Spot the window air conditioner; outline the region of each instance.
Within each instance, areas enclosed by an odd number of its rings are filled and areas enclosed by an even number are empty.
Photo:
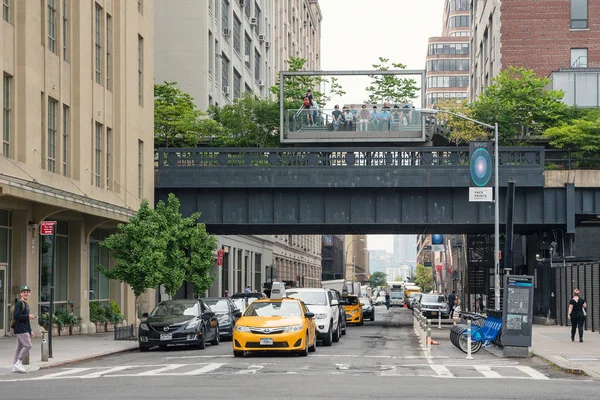
[[[257,25],[258,21],[257,18],[250,18],[250,24],[253,25]]]
[[[265,41],[265,35],[259,35],[258,38],[259,36],[259,40],[261,43]]]
[[[223,86],[222,89],[223,93],[228,96],[230,94],[230,90],[229,86]]]
[[[232,32],[230,28],[224,28],[223,31],[224,36],[229,37],[231,36]]]
[[[258,82],[257,83],[259,87],[264,87],[264,81],[260,79],[256,81]]]
[[[271,47],[271,42],[267,41],[266,43],[265,41],[265,48],[268,49]]]
[[[249,64],[250,62],[250,56],[248,55],[244,55],[244,62]]]
[[[245,3],[244,5],[245,1],[243,0],[238,0],[240,7],[244,7]]]

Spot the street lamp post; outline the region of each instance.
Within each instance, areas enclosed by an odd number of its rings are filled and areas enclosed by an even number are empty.
[[[428,110],[422,110],[423,113],[435,114],[442,113],[449,114],[485,127],[494,130],[494,146],[495,150],[494,163],[494,174],[495,178],[494,191],[495,192],[494,199],[495,213],[494,222],[494,260],[495,282],[495,310],[500,311],[500,274],[499,261],[500,257],[499,240],[499,156],[498,133],[498,125],[497,121],[494,125],[487,124],[460,114],[444,110],[430,109]]]
[[[355,242],[359,241],[363,242],[365,241],[364,238],[361,238],[353,240],[347,245],[347,248],[345,254],[344,262],[344,266],[346,269],[347,262],[347,258],[349,247]],[[353,275],[352,280],[354,279],[354,276]],[[353,269],[353,273],[354,275],[354,270]],[[346,275],[345,273],[344,275]]]

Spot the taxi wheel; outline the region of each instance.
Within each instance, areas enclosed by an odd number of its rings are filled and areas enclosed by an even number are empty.
[[[314,340],[312,346],[309,347],[308,351],[311,352],[315,352],[316,350],[317,334],[316,330],[315,333]]]
[[[364,324],[364,320],[365,319],[361,318],[358,324],[359,326],[363,326]]]
[[[308,334],[306,334],[305,341],[305,346],[303,350],[299,351],[298,355],[302,357],[308,356],[309,349],[308,340]]]
[[[233,353],[234,357],[243,357],[244,355],[244,351],[237,350],[233,350]]]

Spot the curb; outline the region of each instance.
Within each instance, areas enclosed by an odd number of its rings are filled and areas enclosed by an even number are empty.
[[[544,357],[534,353],[534,357],[535,357],[547,363],[558,370],[563,372],[575,375],[585,376],[589,376],[583,369],[571,367],[565,367]]]
[[[133,347],[129,349],[124,349],[112,351],[108,351],[104,353],[85,356],[80,357],[72,359],[61,361],[50,364],[39,365],[39,369],[47,369],[71,364],[80,362],[93,360],[101,358],[112,355],[120,354],[134,351],[139,349],[137,347]]]

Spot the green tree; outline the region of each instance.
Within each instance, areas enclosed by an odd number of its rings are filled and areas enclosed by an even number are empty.
[[[425,293],[430,292],[433,288],[433,282],[432,267],[426,267],[421,264],[417,264],[415,271],[415,277],[414,282],[420,287],[422,292]]]
[[[137,213],[131,217],[129,222],[125,224],[119,224],[117,232],[111,235],[100,244],[111,251],[111,256],[117,261],[111,269],[99,267],[100,271],[108,278],[121,281],[129,285],[134,292],[136,305],[136,315],[139,315],[139,296],[149,289],[158,287],[163,282],[163,269],[166,259],[166,242],[163,236],[159,234],[159,225],[154,211],[149,205],[148,200],[143,200]]]
[[[564,118],[567,112],[567,106],[560,101],[564,95],[562,91],[552,90],[544,90],[551,80],[545,77],[538,77],[533,70],[528,70],[522,67],[515,67],[511,66],[493,78],[493,84],[485,89],[482,95],[471,105],[473,112],[473,118],[491,125],[498,121],[499,127],[499,140],[502,145],[516,145],[526,140],[526,134],[541,134],[547,129],[558,125]]]
[[[216,122],[207,118],[205,114],[196,108],[193,98],[187,93],[178,88],[176,82],[165,82],[161,84],[154,84],[154,142],[155,148],[162,147],[194,147],[205,137],[210,137],[219,133],[221,129]]]
[[[387,286],[387,274],[383,272],[379,271],[372,273],[370,277],[370,286],[374,288],[375,287],[382,287]]]
[[[369,75],[372,81],[370,85],[364,89],[370,93],[369,98],[364,102],[371,103],[389,102],[394,103],[406,103],[416,98],[419,90],[415,80],[411,78],[407,78],[397,75]],[[390,70],[390,60],[383,57],[379,57],[379,64],[372,64],[373,68],[380,71],[386,71]],[[395,69],[406,69],[406,65],[399,63],[391,63],[391,67]]]
[[[468,142],[475,140],[481,140],[493,138],[493,132],[477,124],[451,114],[439,113],[436,116],[438,123],[442,121],[445,128],[447,128],[447,136],[449,140],[453,142],[456,146],[468,144]],[[469,108],[466,100],[460,103],[450,100],[444,100],[437,104],[437,109],[448,111],[471,118],[473,118],[473,110]]]

